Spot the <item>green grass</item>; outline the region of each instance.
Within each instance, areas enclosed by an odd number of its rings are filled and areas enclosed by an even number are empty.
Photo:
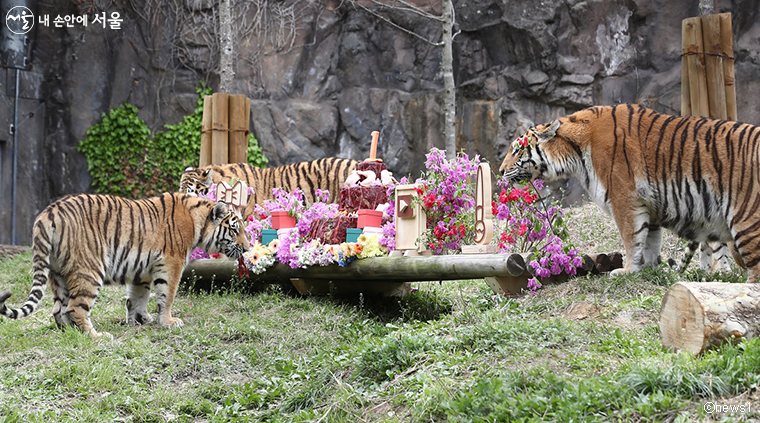
[[[661,347],[656,318],[663,295],[679,278],[712,279],[716,276],[693,273],[682,276],[662,267],[613,278],[602,276],[579,278],[560,284],[549,284],[537,294],[511,299],[494,296],[482,280],[416,284],[419,289],[406,299],[344,298],[303,298],[290,295],[277,286],[250,293],[238,283],[237,289],[191,290],[184,286],[175,304],[175,315],[185,320],[184,328],[169,330],[154,326],[132,327],[125,325],[124,288],[110,285],[102,290],[91,316],[96,329],[112,333],[114,340],[92,340],[75,330],[58,330],[49,318],[52,305],[48,292],[37,312],[23,321],[0,319],[0,421],[15,422],[81,421],[182,422],[270,421],[275,422],[442,421],[465,422],[514,421],[685,421],[711,418],[701,407],[706,401],[742,403],[755,400],[760,382],[760,342],[755,340],[721,348],[696,358],[669,353]],[[13,290],[9,305],[18,306],[26,296],[31,283],[31,254],[0,260],[0,290]],[[588,301],[600,310],[598,315],[578,320],[567,315],[570,305]],[[716,416],[726,420],[760,417],[753,408],[752,415]],[[730,282],[742,282],[736,276],[718,276]]]

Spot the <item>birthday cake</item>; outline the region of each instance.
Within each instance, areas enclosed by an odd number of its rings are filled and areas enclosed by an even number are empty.
[[[346,241],[347,228],[357,228],[357,216],[340,215],[333,218],[318,218],[310,223],[308,239],[318,239],[325,244],[339,244]]]
[[[388,202],[387,188],[393,181],[392,177],[385,164],[380,161],[365,161],[357,164],[356,168],[349,176],[346,180],[344,187],[340,189],[339,200],[339,208],[350,213],[363,209],[375,210],[377,206]]]

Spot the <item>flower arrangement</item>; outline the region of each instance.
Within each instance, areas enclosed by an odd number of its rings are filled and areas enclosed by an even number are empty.
[[[283,211],[287,212],[289,216],[298,218],[303,213],[304,207],[304,198],[302,190],[298,188],[291,194],[280,188],[274,188],[273,190],[274,200],[264,200],[264,209],[271,215],[271,211]]]
[[[275,261],[275,254],[279,248],[279,241],[274,239],[267,247],[258,242],[253,243],[250,249],[243,254],[243,259],[249,270],[256,274],[260,274],[273,265]]]
[[[466,153],[459,153],[454,160],[446,160],[445,151],[434,148],[426,155],[426,170],[416,182],[423,186],[417,189],[418,198],[426,212],[428,229],[424,240],[435,255],[458,252],[463,242],[471,240],[474,235],[474,211],[475,202],[473,185],[468,181],[475,175],[480,158],[477,156],[471,160]]]
[[[498,238],[498,245],[502,253],[510,252],[515,253],[528,252],[533,253],[529,265],[536,275],[528,280],[528,288],[535,291],[542,286],[538,278],[545,279],[563,272],[572,275],[576,274],[576,268],[582,266],[582,259],[569,241],[567,228],[563,219],[564,211],[555,204],[547,206],[545,200],[538,193],[544,186],[540,179],[524,187],[510,187],[508,182],[503,179],[499,181],[501,191],[492,203],[494,219],[502,222],[503,227]]]

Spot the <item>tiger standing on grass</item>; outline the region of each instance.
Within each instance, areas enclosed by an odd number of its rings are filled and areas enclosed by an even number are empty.
[[[273,188],[281,188],[288,192],[294,192],[296,188],[300,188],[304,194],[304,200],[307,205],[315,202],[317,189],[329,191],[330,197],[329,202],[334,203],[338,201],[340,189],[348,176],[358,163],[356,160],[331,157],[270,168],[260,168],[244,163],[233,164],[211,165],[199,168],[187,168],[180,179],[180,192],[197,195],[206,194],[211,185],[237,178],[241,180],[255,191],[249,198],[249,204],[245,212],[245,216],[251,215],[255,205],[260,204],[267,199],[273,199]]]
[[[661,244],[661,228],[672,229],[679,237],[696,242],[726,242],[734,246],[732,251],[738,264],[749,269],[748,282],[757,282],[760,275],[760,146],[760,127],[744,123],[697,117],[670,116],[636,105],[625,105],[592,107],[531,129],[512,144],[500,168],[510,181],[539,178],[550,180],[571,175],[578,177],[595,203],[613,216],[625,245],[626,263],[624,269],[617,269],[615,273],[635,271],[658,263]]]
[[[90,312],[100,289],[104,283],[117,282],[126,285],[127,324],[136,325],[152,322],[152,318],[147,310],[151,284],[154,288],[158,315],[158,324],[163,327],[181,327],[182,321],[171,316],[172,306],[184,266],[191,250],[197,246],[211,253],[220,252],[237,259],[249,248],[242,225],[231,208],[225,204],[179,193],[167,193],[160,196],[139,200],[133,200],[107,195],[82,194],[64,197],[45,208],[36,219],[33,228],[33,284],[26,303],[19,309],[8,309],[4,303],[11,295],[10,291],[0,292],[0,314],[13,319],[23,318],[34,312],[43,296],[45,283],[49,284],[53,297],[53,316],[57,326],[74,325],[92,337],[103,336],[92,327]]]

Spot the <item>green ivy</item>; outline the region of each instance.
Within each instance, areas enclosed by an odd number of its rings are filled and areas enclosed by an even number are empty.
[[[102,115],[101,122],[93,126],[87,131],[85,139],[81,141],[78,148],[88,159],[88,166],[92,179],[94,192],[109,193],[122,196],[132,196],[137,186],[145,182],[138,177],[142,172],[145,159],[146,151],[150,143],[150,130],[143,120],[139,118],[137,108],[130,104],[125,104],[120,107]]]
[[[137,114],[137,108],[129,103],[102,115],[101,122],[90,128],[85,139],[80,142],[79,149],[87,158],[94,192],[137,198],[178,189],[180,176],[186,167],[198,165],[199,159],[204,96],[211,94],[211,89],[202,84],[196,90],[199,95],[195,110],[178,124],[167,125],[150,140],[150,131],[145,123]],[[268,161],[254,136],[250,133],[248,143],[248,162],[254,166],[265,167]]]

